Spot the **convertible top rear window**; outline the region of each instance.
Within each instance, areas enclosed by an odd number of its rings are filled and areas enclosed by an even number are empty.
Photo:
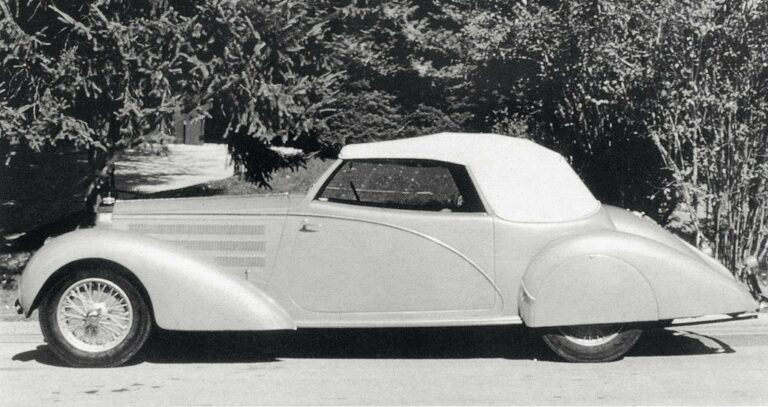
[[[317,200],[358,205],[411,210],[454,212],[485,212],[484,208],[465,168],[457,164],[428,160],[385,159],[345,160],[328,180],[317,196]]]

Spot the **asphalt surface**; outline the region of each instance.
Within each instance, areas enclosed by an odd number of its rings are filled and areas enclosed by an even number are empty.
[[[0,322],[0,405],[126,405],[341,405],[572,404],[629,404],[768,405],[768,313],[757,319],[707,325],[688,326],[645,333],[630,355],[616,362],[601,364],[572,364],[558,361],[531,333],[521,328],[318,330],[266,334],[234,333],[212,335],[199,333],[160,333],[140,359],[129,366],[110,369],[76,369],[62,366],[44,344],[36,322]]]

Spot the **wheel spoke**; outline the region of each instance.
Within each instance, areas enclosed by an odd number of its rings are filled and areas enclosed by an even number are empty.
[[[122,329],[121,330],[122,327],[118,325],[111,325],[107,323],[104,323],[104,321],[101,321],[98,328],[100,332],[107,332],[111,333],[114,337],[119,337],[121,333]]]
[[[117,320],[127,321],[130,320],[130,317],[126,315],[123,314],[125,313],[121,311],[120,313],[111,313],[105,314],[109,316],[109,318],[111,318]]]
[[[72,329],[76,329],[85,326],[85,322],[83,319],[77,318],[72,318],[74,319],[70,319],[66,320],[66,324]]]
[[[85,317],[87,313],[87,312],[84,307],[81,306],[73,303],[69,301],[65,303],[64,310],[67,315],[72,315],[73,313],[80,317]]]
[[[59,301],[57,309],[57,318],[60,330],[67,341],[73,346],[79,349],[92,352],[102,352],[113,348],[121,343],[127,336],[133,323],[133,310],[128,297],[122,289],[111,281],[98,278],[89,278],[75,283],[66,290]]]
[[[127,328],[124,323],[119,322],[104,318],[101,322],[104,326],[108,326],[113,327],[119,330],[122,330]]]

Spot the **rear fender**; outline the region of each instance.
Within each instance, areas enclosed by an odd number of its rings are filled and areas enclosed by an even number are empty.
[[[68,270],[67,265],[86,259],[104,260],[116,263],[131,273],[142,285],[148,296],[153,308],[155,321],[160,328],[171,330],[197,330],[206,331],[229,330],[262,330],[295,329],[295,325],[288,313],[269,296],[245,280],[241,280],[187,251],[171,244],[133,233],[104,229],[86,229],[69,233],[52,240],[36,253],[25,268],[20,285],[20,302],[28,317],[38,303],[41,295],[47,295],[43,289],[52,277],[56,278]]]
[[[537,269],[526,275],[528,283],[524,282],[525,292],[519,296],[521,300],[520,308],[522,317],[526,324],[532,327],[608,323],[620,321],[652,321],[658,319],[658,308],[653,290],[642,274],[629,264],[613,257],[604,255],[588,254],[571,258],[551,269]],[[537,279],[545,280],[539,283]],[[535,287],[533,293],[530,287]]]
[[[609,230],[601,230],[566,237],[555,241],[535,256],[523,277],[519,299],[520,314],[527,326],[536,327],[623,322],[652,321],[715,314],[737,313],[756,310],[755,302],[746,290],[735,281],[688,250],[683,251],[637,235]]]

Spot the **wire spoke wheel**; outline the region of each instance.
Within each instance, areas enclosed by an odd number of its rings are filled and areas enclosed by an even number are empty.
[[[113,348],[123,341],[127,336],[134,319],[132,306],[125,292],[115,284],[107,280],[98,278],[90,278],[85,280],[79,281],[67,288],[60,298],[57,308],[57,319],[58,327],[67,341],[74,347],[81,350],[93,352],[102,352]]]
[[[547,329],[541,337],[551,350],[564,359],[573,362],[606,362],[615,360],[620,358],[634,346],[641,334],[641,330],[636,328],[628,328],[621,324],[595,324],[591,325],[564,326]]]
[[[152,328],[152,317],[147,301],[134,283],[118,271],[85,268],[77,271],[73,271],[52,288],[52,294],[45,297],[40,307],[40,320],[43,333],[50,347],[59,358],[73,366],[96,367],[119,366],[135,356],[147,340]]]

